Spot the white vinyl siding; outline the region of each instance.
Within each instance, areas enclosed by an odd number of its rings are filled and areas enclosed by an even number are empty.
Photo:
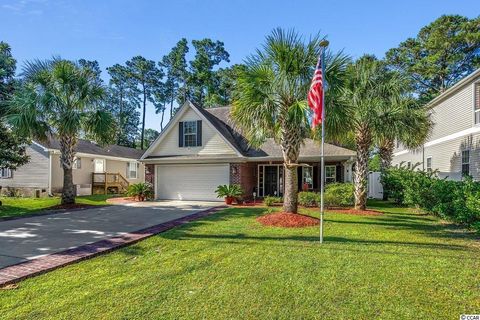
[[[237,154],[233,148],[221,137],[209,122],[202,119],[200,117],[195,111],[189,108],[178,120],[167,134],[156,148],[152,152],[149,156],[183,155],[230,156],[236,156]],[[202,146],[194,147],[179,147],[179,122],[190,121],[196,121],[198,120],[202,120]]]
[[[43,150],[42,148],[35,145],[31,145],[26,148],[26,152],[30,158],[28,163],[16,169],[12,174],[12,178],[8,179],[0,179],[0,186],[4,187],[27,188],[35,188],[44,189],[48,188],[49,157],[48,153]]]
[[[473,108],[474,110],[474,85],[470,83],[444,100],[438,103],[439,104],[432,109],[432,119],[435,125],[434,126],[430,137],[430,141],[447,136],[472,127],[474,124]]]
[[[216,197],[215,191],[218,185],[229,184],[229,164],[202,165],[198,164],[190,165],[156,165],[156,198],[161,199],[188,200],[200,200],[217,201],[221,200]]]

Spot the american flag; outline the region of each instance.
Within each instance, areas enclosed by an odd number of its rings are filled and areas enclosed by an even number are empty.
[[[321,58],[319,58],[312,81],[308,94],[308,103],[313,112],[312,127],[313,129],[317,126],[322,123],[323,95],[323,78],[322,69]]]

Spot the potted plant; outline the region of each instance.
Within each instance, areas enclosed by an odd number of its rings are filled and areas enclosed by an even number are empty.
[[[229,205],[232,204],[234,199],[243,195],[243,191],[240,185],[236,184],[232,184],[234,185],[219,185],[215,191],[217,194],[218,199],[223,197],[225,199],[225,203]]]
[[[139,201],[145,201],[145,199],[150,198],[153,196],[153,188],[151,184],[146,182],[144,183],[139,183],[130,185],[127,192],[128,196],[134,197],[135,198]]]

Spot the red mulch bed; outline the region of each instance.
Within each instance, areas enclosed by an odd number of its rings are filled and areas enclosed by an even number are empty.
[[[115,198],[110,198],[105,201],[108,203],[127,203],[138,202],[135,197],[113,197]]]
[[[356,210],[352,208],[329,208],[325,210],[330,213],[353,214],[351,215],[365,215],[367,216],[372,215],[382,215],[383,213],[379,211],[373,210]]]
[[[66,205],[59,205],[53,206],[48,208],[48,210],[52,210],[67,209],[74,209],[87,208],[96,207],[98,206],[87,204],[70,204]]]
[[[296,228],[303,227],[314,226],[319,224],[319,219],[305,215],[281,212],[275,213],[265,215],[257,218],[256,220],[262,224],[266,226],[270,226],[292,228]]]

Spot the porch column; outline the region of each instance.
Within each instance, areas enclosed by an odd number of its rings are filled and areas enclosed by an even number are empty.
[[[347,161],[343,163],[344,175],[344,182],[352,182],[352,170],[353,162],[351,161]]]

